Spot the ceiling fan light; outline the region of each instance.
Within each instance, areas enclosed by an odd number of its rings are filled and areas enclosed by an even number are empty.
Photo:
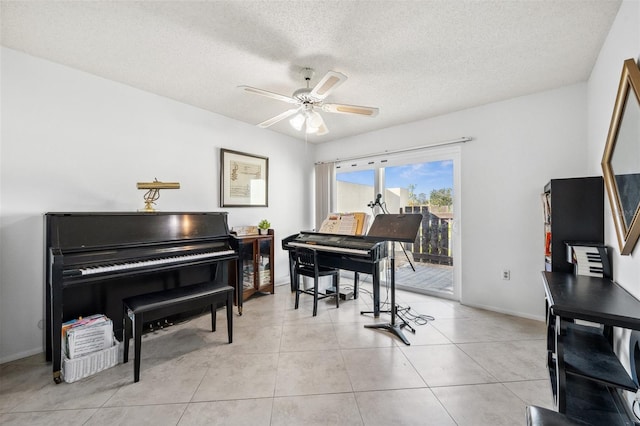
[[[307,124],[308,127],[318,128],[323,124],[323,120],[321,116],[318,112],[314,111],[312,111],[308,113]]]
[[[316,127],[310,127],[308,124],[306,127],[306,133],[309,134],[316,134],[318,132],[318,128]]]
[[[299,113],[300,114],[297,114],[289,121],[292,127],[298,131],[300,131],[302,128],[305,122],[305,117],[303,114]]]
[[[324,123],[317,129],[317,132],[315,133],[317,136],[321,136],[326,134],[328,133],[328,129]]]

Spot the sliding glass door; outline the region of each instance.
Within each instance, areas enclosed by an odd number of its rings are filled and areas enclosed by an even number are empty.
[[[459,300],[460,289],[459,268],[460,236],[458,231],[460,166],[458,147],[426,150],[422,152],[378,158],[337,165],[336,176],[337,207],[339,212],[365,211],[373,215],[381,213],[415,213],[423,216],[416,240],[412,243],[396,244],[395,262],[396,266],[396,284],[398,288],[421,293]],[[379,193],[382,208],[371,209],[368,204],[376,198]]]

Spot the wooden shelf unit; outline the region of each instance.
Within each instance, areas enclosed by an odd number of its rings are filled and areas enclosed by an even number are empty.
[[[548,232],[550,234],[548,251],[545,255],[545,270],[552,272],[573,272],[574,265],[566,261],[566,247],[565,242],[572,241],[604,244],[604,187],[602,177],[580,177],[582,178],[551,179],[544,188],[544,196],[549,207],[549,214],[545,214],[545,239]]]
[[[258,235],[234,236],[237,241],[238,251],[238,267],[233,272],[232,283],[236,274],[241,274],[237,281],[239,287],[243,290],[241,291],[236,287],[236,302],[240,314],[242,314],[242,302],[256,293],[274,293],[274,233],[273,229],[269,229],[267,234]]]

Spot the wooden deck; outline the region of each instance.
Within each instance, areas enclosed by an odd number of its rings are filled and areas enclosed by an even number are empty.
[[[453,266],[439,265],[414,262],[415,273],[408,263],[396,268],[395,282],[396,288],[410,291],[414,291],[422,293],[427,292],[441,292],[453,294]]]
[[[408,262],[400,260],[396,262],[396,274],[395,279],[396,287],[403,290],[412,291],[425,294],[444,293],[449,296],[453,294],[453,266],[428,264],[426,263],[414,262],[415,273]],[[353,276],[353,272],[347,271],[342,271],[341,276],[341,283],[352,283]],[[361,274],[360,278],[363,283],[371,283],[371,275]],[[384,272],[381,277],[381,282],[385,282],[388,278]]]

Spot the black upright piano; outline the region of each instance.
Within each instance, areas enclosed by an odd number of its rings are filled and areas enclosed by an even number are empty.
[[[282,240],[282,248],[289,251],[290,276],[292,281],[294,276],[293,269],[294,265],[293,254],[295,247],[312,247],[318,251],[318,260],[321,265],[356,272],[356,281],[359,273],[372,274],[372,279],[374,299],[374,316],[378,317],[380,312],[380,262],[389,255],[386,242],[378,242],[366,240],[364,236],[357,236],[330,234],[308,231],[304,231],[297,234],[292,235]],[[294,284],[291,280],[291,290],[294,291]]]
[[[139,213],[45,213],[46,289],[46,353],[48,361],[52,361],[54,381],[60,383],[61,355],[61,328],[63,322],[82,316],[101,313],[113,320],[115,335],[120,336],[122,332],[122,300],[130,296],[208,281],[228,284],[230,265],[237,265],[237,245],[229,233],[226,212],[147,212]]]

